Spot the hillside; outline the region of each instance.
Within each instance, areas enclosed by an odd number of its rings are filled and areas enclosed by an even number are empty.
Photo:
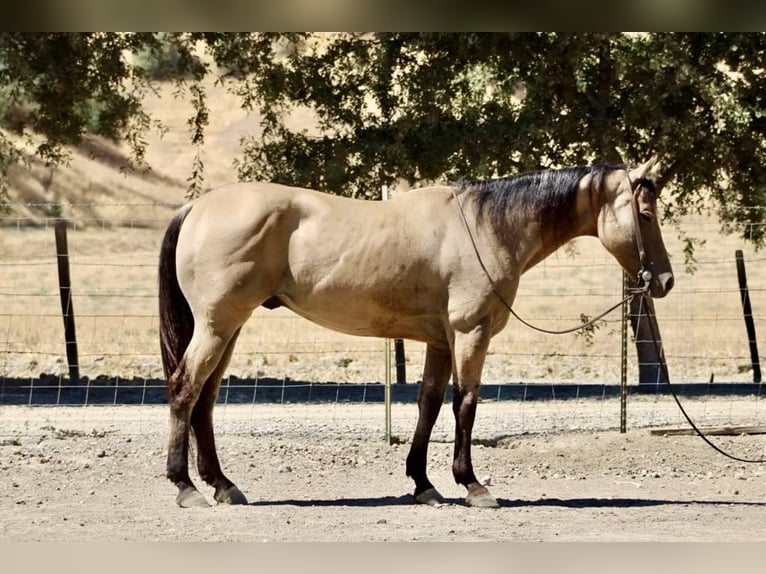
[[[141,219],[141,215],[149,210],[156,216],[157,205],[166,206],[168,214],[173,207],[183,202],[194,154],[186,121],[192,114],[191,105],[174,96],[175,86],[161,86],[158,96],[145,100],[146,110],[166,128],[166,132],[153,131],[146,134],[147,143],[146,166],[142,169],[130,170],[130,148],[125,144],[117,144],[98,137],[88,137],[78,146],[69,149],[71,159],[68,165],[50,169],[31,154],[29,167],[15,166],[10,171],[12,214],[5,222],[15,225],[41,223],[49,213],[51,203],[62,203],[64,217],[75,208],[78,217],[85,215],[93,219],[115,218],[115,206],[125,206],[125,217],[131,220]],[[209,188],[237,180],[232,163],[239,151],[241,137],[255,133],[259,128],[258,114],[248,114],[240,108],[238,98],[211,83],[207,84],[210,119],[202,158],[205,168],[205,186]],[[102,209],[109,206],[108,214]]]

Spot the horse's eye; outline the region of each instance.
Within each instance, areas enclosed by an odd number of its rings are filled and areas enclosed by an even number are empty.
[[[646,221],[650,222],[653,220],[654,216],[652,212],[647,210],[644,210],[640,212],[640,216]]]

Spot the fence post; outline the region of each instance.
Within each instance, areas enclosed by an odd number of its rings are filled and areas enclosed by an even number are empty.
[[[385,339],[385,374],[384,400],[385,416],[385,440],[390,445],[392,440],[391,429],[391,405],[392,401],[391,392],[391,358],[390,339]],[[394,346],[396,377],[397,384],[406,383],[405,359],[404,344],[403,339],[394,339]],[[388,186],[383,185],[381,189],[381,197],[383,201],[388,201]]]
[[[384,394],[385,428],[385,440],[387,444],[392,445],[392,439],[391,402],[392,404],[391,389],[391,339],[385,338],[385,371]],[[388,201],[388,186],[383,185],[381,189],[381,197],[382,201]]]
[[[59,287],[63,320],[64,324],[66,352],[70,379],[70,384],[75,385],[79,383],[79,367],[75,323],[75,318],[72,301],[70,272],[68,254],[67,231],[67,221],[63,219],[58,219],[55,224],[55,233]]]
[[[390,339],[386,338],[385,341],[385,371],[384,394],[385,428],[385,440],[388,445],[392,445],[392,429],[391,408],[392,404],[391,389],[391,358]]]
[[[627,327],[630,309],[627,301],[624,301],[621,308],[622,315],[621,320],[621,369],[620,392],[620,433],[626,433],[627,429],[627,346]],[[622,273],[623,281],[623,299],[627,297],[628,283],[628,278],[627,274],[623,269]]]
[[[404,341],[401,339],[395,339],[394,342],[396,377],[397,384],[402,384],[406,383],[406,373],[405,358]]]
[[[742,250],[736,250],[735,255],[741,299],[745,324],[748,337],[753,375],[753,383],[761,383],[761,373],[755,328],[749,296],[746,274],[744,258]]]

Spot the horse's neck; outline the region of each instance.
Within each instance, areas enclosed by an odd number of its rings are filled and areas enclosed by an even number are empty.
[[[599,211],[602,207],[602,198],[593,196],[588,189],[578,190],[578,197],[575,202],[575,208],[565,215],[542,212],[531,218],[525,223],[527,229],[522,233],[526,241],[524,253],[520,253],[523,259],[523,271],[527,270],[543,260],[570,241],[581,236],[597,236],[597,220]]]
[[[539,263],[557,250],[562,246],[573,239],[580,236],[590,234],[582,233],[574,233],[570,235],[558,236],[555,241],[547,241],[543,240],[538,242],[529,250],[523,267],[523,271],[527,270]]]

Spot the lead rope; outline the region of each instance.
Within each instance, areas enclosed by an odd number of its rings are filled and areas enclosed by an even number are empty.
[[[649,320],[648,322],[652,338],[652,343],[655,349],[656,356],[660,358],[660,367],[671,395],[685,419],[696,434],[714,450],[732,460],[744,463],[766,463],[766,458],[756,459],[747,459],[730,454],[711,441],[697,426],[684,408],[671,383],[666,363],[661,358],[659,339],[655,331],[653,322]],[[637,196],[641,186],[635,190],[632,203],[632,207],[636,231],[636,242],[642,269],[639,273],[639,278],[648,282],[651,278],[651,274],[646,269],[646,256],[639,221],[639,214]],[[626,168],[626,175],[631,191],[634,185]],[[630,297],[638,296],[643,299],[645,292],[633,293]],[[643,301],[640,302],[643,307]]]
[[[640,286],[628,289],[628,295],[611,307],[586,323],[565,330],[550,330],[536,326],[526,321],[515,312],[512,307],[498,290],[481,256],[455,189],[452,187],[452,194],[459,214],[481,268],[488,280],[493,292],[501,302],[517,320],[526,326],[539,332],[556,335],[572,333],[590,326],[622,305],[637,296],[643,298],[648,290],[651,273],[645,269],[645,253],[639,225],[637,203],[635,193],[632,202],[632,206],[636,229],[636,236],[641,266],[637,279]],[[732,460],[744,463],[766,463],[766,458],[758,459],[746,459],[728,453],[711,441],[695,424],[684,408],[671,384],[667,366],[663,361],[659,361],[667,385],[679,409],[695,433],[715,451]],[[653,344],[658,357],[661,356],[657,337],[653,324],[649,321]],[[632,191],[633,184],[626,169],[626,175]]]
[[[730,454],[714,443],[700,430],[690,417],[680,401],[670,380],[669,374],[665,362],[660,359],[660,366],[666,383],[671,394],[679,409],[688,423],[697,435],[713,449],[724,456],[732,460],[744,463],[757,463],[759,464],[766,463],[766,458],[754,459],[747,459]],[[648,321],[653,343],[657,357],[661,357],[657,334],[656,333],[652,321]],[[638,296],[643,297],[643,295]]]

